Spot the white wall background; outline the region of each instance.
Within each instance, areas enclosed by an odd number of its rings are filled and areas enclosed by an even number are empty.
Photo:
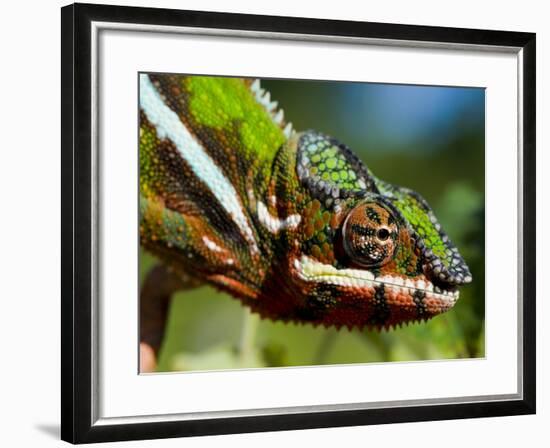
[[[4,2],[0,17],[0,124],[0,303],[0,409],[1,413],[0,446],[59,447],[59,405],[60,218],[60,49],[60,1],[28,1],[22,2]],[[542,199],[550,194],[548,178],[543,178],[548,159],[541,149],[548,146],[548,132],[544,125],[550,103],[550,90],[544,81],[549,79],[550,17],[545,10],[545,2],[535,0],[488,2],[465,0],[458,2],[425,1],[361,2],[350,0],[308,2],[292,0],[262,2],[249,0],[111,1],[105,3],[309,17],[526,31],[537,31],[538,197],[538,229],[548,226],[550,217]],[[124,443],[130,447],[166,446],[210,447],[219,445],[247,447],[310,444],[331,446],[353,441],[365,446],[443,446],[447,447],[482,446],[547,446],[550,437],[550,390],[545,381],[548,376],[550,331],[544,325],[546,310],[543,294],[539,294],[538,315],[538,415],[529,416],[253,434]],[[538,242],[538,289],[548,274],[542,254],[550,252],[549,240],[540,232]]]

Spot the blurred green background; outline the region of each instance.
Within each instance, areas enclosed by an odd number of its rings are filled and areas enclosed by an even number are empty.
[[[159,359],[158,371],[201,370],[314,365],[484,357],[484,289],[484,163],[485,89],[334,82],[263,80],[262,84],[284,108],[286,119],[292,121],[296,130],[315,129],[333,136],[350,146],[376,175],[386,181],[414,189],[427,199],[443,227],[468,263],[475,281],[461,289],[460,299],[452,310],[424,324],[414,324],[390,331],[374,332],[329,329],[261,320],[251,314],[236,300],[207,286],[177,294],[173,300],[165,340]],[[156,260],[141,250],[140,280]]]

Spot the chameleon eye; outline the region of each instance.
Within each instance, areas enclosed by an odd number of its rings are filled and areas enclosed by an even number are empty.
[[[399,228],[393,213],[389,208],[376,202],[369,201],[360,204],[353,208],[344,221],[343,230],[343,238],[344,248],[348,256],[357,264],[367,267],[378,267],[384,265],[393,258],[397,244]]]

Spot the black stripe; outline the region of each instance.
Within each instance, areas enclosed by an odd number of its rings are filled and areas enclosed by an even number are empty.
[[[148,74],[149,78],[167,106],[177,115],[186,128],[200,144],[202,148],[215,162],[217,166],[231,183],[239,195],[241,201],[245,208],[250,207],[247,191],[248,183],[254,181],[248,177],[259,177],[260,182],[264,184],[268,181],[261,174],[263,169],[258,164],[258,153],[254,152],[256,148],[247,148],[242,141],[240,132],[242,120],[233,119],[225,128],[219,129],[202,124],[196,120],[189,107],[190,94],[182,83],[183,79],[193,76],[162,74]],[[270,144],[273,160],[279,148],[277,148]]]
[[[324,318],[331,310],[335,304],[335,298],[338,294],[337,289],[334,285],[325,285],[321,284],[308,296],[304,307],[296,309],[294,313],[296,319],[307,322],[322,322]]]
[[[230,246],[234,245],[236,249],[249,245],[242,233],[240,228],[212,192],[206,183],[199,179],[187,161],[183,158],[173,142],[169,139],[159,140],[154,150],[159,170],[162,166],[163,172],[157,193],[164,201],[167,208],[185,215],[199,216],[208,223],[213,229]],[[156,127],[150,123],[144,113],[140,111],[140,125],[150,128],[156,134]]]
[[[366,226],[362,226],[358,224],[352,224],[351,228],[353,232],[359,235],[368,237],[372,237],[375,235],[375,231],[373,228]]]
[[[413,300],[416,306],[417,313],[417,317],[421,318],[426,316],[426,306],[424,302],[425,294],[425,292],[421,290],[415,290],[413,294]]]
[[[391,313],[386,299],[385,288],[384,284],[381,284],[375,287],[374,302],[374,314],[369,318],[368,323],[370,325],[381,326],[385,324],[389,318]]]
[[[377,223],[377,224],[381,224],[381,220],[379,215],[377,211],[374,208],[370,207],[366,207],[366,214],[369,219]]]
[[[225,150],[223,145],[217,135],[215,130],[195,122],[189,108],[189,94],[185,89],[181,81],[186,77],[182,75],[148,74],[149,78],[153,84],[155,89],[167,107],[178,115],[179,119],[186,128],[200,144],[202,148],[215,162],[218,167],[237,189],[240,183],[235,177],[239,173],[247,173],[248,165],[239,172],[235,169],[242,157],[237,158],[237,160],[232,162],[230,153]],[[239,154],[239,148],[234,145],[231,148]]]

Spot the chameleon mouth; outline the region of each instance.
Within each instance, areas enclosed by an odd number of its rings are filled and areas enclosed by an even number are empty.
[[[396,276],[386,275],[377,277],[369,271],[356,269],[338,269],[331,265],[325,264],[303,255],[300,260],[295,259],[294,264],[299,277],[308,282],[322,283],[354,288],[374,288],[381,285],[388,287],[394,290],[411,296],[418,292],[424,293],[427,298],[435,298],[446,304],[450,308],[455,304],[459,297],[459,291],[454,286],[448,289],[444,289],[434,285],[427,280],[416,280],[406,279]]]

